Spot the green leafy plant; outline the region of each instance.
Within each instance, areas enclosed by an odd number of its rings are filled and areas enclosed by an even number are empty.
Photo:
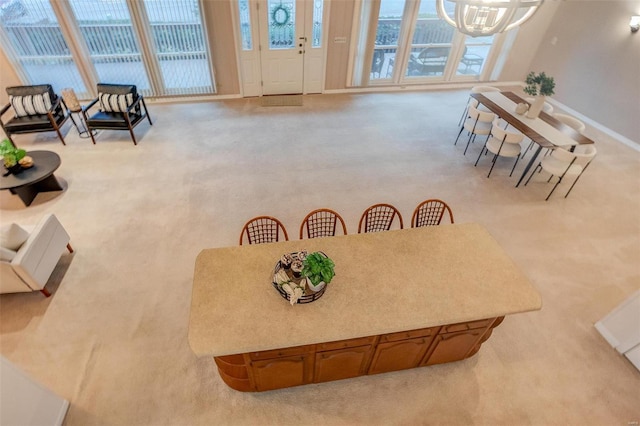
[[[309,254],[303,261],[302,275],[308,278],[314,286],[323,281],[327,284],[330,283],[335,274],[334,269],[335,264],[332,260],[322,253],[318,252],[314,252]]]
[[[26,150],[16,148],[8,139],[4,139],[0,144],[0,156],[2,156],[5,167],[11,167],[17,164],[26,154]]]
[[[524,92],[532,96],[542,95],[545,96],[550,96],[554,94],[554,90],[555,84],[553,77],[547,76],[544,71],[538,74],[532,71],[527,76],[525,81],[527,85],[524,89]]]

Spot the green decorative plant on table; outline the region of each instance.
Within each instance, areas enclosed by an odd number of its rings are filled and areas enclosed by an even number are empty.
[[[336,275],[334,269],[335,265],[333,261],[321,252],[315,252],[308,255],[303,261],[302,275],[307,278],[307,284],[312,291],[318,291],[325,285],[331,282],[332,278]]]
[[[13,145],[10,140],[4,139],[0,144],[0,154],[3,158],[3,162],[5,167],[9,173],[17,173],[22,170],[19,161],[26,157],[26,150],[17,148]]]
[[[553,77],[547,76],[545,72],[536,73],[532,71],[527,76],[525,82],[527,84],[523,91],[527,94],[535,98],[527,113],[527,117],[532,118],[537,118],[544,105],[545,100],[545,96],[550,96],[554,94],[555,82]]]

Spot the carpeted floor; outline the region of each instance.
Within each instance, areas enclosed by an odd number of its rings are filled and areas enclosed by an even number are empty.
[[[640,373],[605,342],[592,325],[640,286],[640,153],[589,127],[586,133],[597,141],[598,156],[567,199],[562,198],[570,184],[564,183],[548,203],[543,200],[551,187],[540,174],[526,187],[514,188],[522,163],[510,179],[511,159],[499,159],[490,179],[485,178],[491,161],[485,157],[473,168],[481,144],[475,143],[463,157],[464,144],[452,145],[467,96],[466,90],[348,95],[305,96],[303,107],[264,108],[259,99],[177,104],[148,103],[155,125],[141,124],[136,130],[140,145],[134,146],[126,132],[101,131],[95,147],[67,125],[67,146],[62,146],[52,134],[16,136],[16,143],[29,150],[44,149],[59,153],[63,162],[56,174],[67,189],[59,194],[41,194],[28,209],[6,191],[0,193],[1,222],[34,223],[48,211],[56,214],[70,233],[76,254],[64,256],[49,284],[50,299],[36,293],[0,296],[0,353],[44,385],[71,401],[66,425],[416,425],[421,424],[484,425],[625,425],[640,421]],[[407,223],[416,204],[427,198],[443,198],[453,207],[456,223],[475,222],[485,225],[543,295],[542,311],[509,316],[475,357],[457,363],[257,394],[244,394],[229,389],[219,380],[213,360],[196,358],[186,341],[195,256],[204,248],[236,245],[242,225],[251,217],[264,214],[278,217],[294,237],[305,214],[318,207],[330,207],[344,216],[349,233],[355,233],[361,212],[372,203],[387,202],[399,208]]]

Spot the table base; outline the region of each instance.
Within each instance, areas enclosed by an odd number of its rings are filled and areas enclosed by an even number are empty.
[[[10,191],[13,194],[18,195],[25,205],[29,207],[39,192],[45,192],[61,191],[63,188],[53,174],[46,178],[33,184],[27,185],[17,188],[11,188]]]

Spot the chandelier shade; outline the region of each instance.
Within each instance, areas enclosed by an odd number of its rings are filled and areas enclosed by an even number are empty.
[[[524,23],[533,15],[544,0],[435,0],[437,11],[440,17],[463,33],[473,37],[486,36],[509,30]],[[447,13],[444,3],[446,1],[456,4],[455,9],[452,16]]]

